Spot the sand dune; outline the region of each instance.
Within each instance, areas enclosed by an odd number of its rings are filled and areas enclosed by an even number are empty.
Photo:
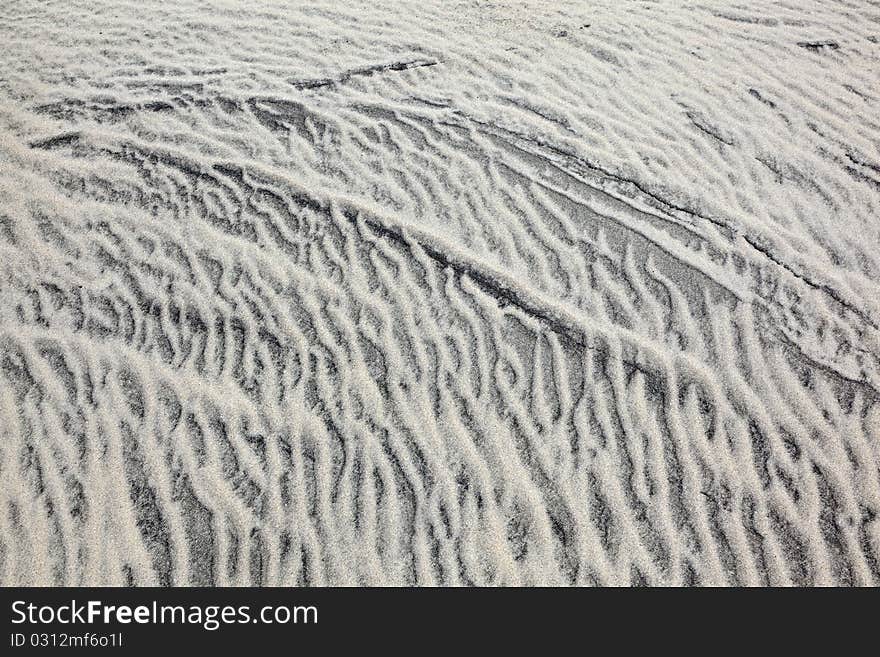
[[[54,585],[465,585],[879,585],[880,579],[880,9],[870,3],[429,2],[15,2],[0,6],[0,485],[0,583]]]

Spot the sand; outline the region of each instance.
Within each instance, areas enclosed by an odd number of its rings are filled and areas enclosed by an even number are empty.
[[[872,3],[668,2],[13,2],[0,6],[0,465],[0,582],[4,585],[879,585],[880,555],[880,12]]]

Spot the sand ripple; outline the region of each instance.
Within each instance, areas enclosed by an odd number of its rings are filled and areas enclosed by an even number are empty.
[[[0,496],[0,583],[11,584],[427,584],[880,585],[880,137],[880,14],[867,3],[705,4],[607,2],[426,3],[10,2],[0,8]]]

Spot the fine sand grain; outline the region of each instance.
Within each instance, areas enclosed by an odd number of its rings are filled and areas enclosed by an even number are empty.
[[[879,585],[880,568],[880,8],[873,2],[198,2],[6,1],[0,3],[0,580],[5,585],[462,585]]]

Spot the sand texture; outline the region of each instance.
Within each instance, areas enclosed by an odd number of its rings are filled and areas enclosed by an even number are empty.
[[[81,585],[880,585],[880,6],[875,2],[154,2],[5,0],[0,15],[0,584]]]

